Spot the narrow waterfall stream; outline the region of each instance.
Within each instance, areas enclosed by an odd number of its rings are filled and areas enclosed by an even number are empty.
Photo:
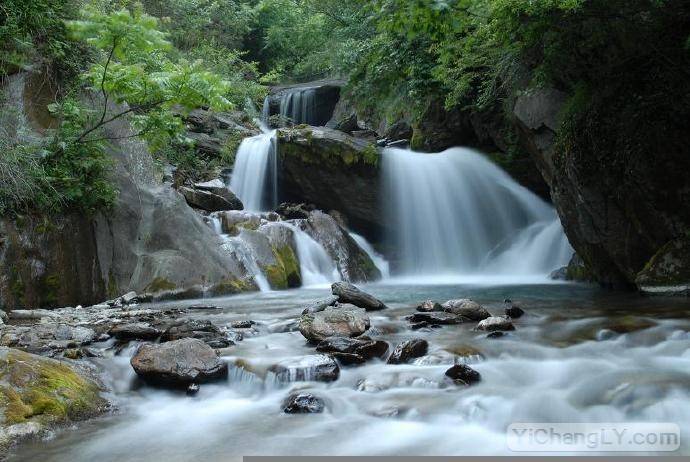
[[[276,132],[264,129],[264,133],[243,140],[237,151],[234,168],[229,187],[242,201],[247,211],[260,211],[273,210],[277,205],[278,190],[277,181],[277,149]]]
[[[301,88],[286,93],[281,97],[280,106],[280,114],[283,118],[290,119],[295,124],[306,124],[315,125],[315,112],[316,100],[315,96],[316,92],[314,88]]]
[[[506,173],[478,153],[466,148],[453,148],[438,154],[419,153],[390,147],[383,152],[384,194],[383,201],[395,234],[389,237],[400,255],[400,274],[440,278],[449,275],[486,275],[545,276],[554,269],[567,264],[572,252],[555,212],[548,204],[510,178]]]

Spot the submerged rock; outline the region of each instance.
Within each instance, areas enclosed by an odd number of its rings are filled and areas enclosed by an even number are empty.
[[[330,382],[338,379],[340,371],[339,367],[333,358],[323,354],[316,354],[282,361],[270,367],[268,371],[274,374],[278,382],[315,381]]]
[[[305,338],[311,342],[317,343],[329,337],[356,337],[363,334],[370,326],[370,321],[364,310],[354,307],[340,306],[338,307],[328,307],[319,312],[305,314],[301,316],[298,325],[299,330]]]
[[[423,356],[428,352],[428,341],[421,339],[413,339],[400,343],[396,347],[388,359],[387,364],[404,364],[415,358]]]
[[[283,412],[290,414],[301,413],[322,413],[326,405],[323,400],[309,393],[294,393],[287,397],[283,404]]]
[[[477,371],[466,365],[462,364],[457,364],[446,370],[445,375],[451,379],[456,383],[467,385],[471,385],[480,381],[481,380],[481,376]]]
[[[347,282],[335,282],[331,287],[333,295],[338,297],[339,302],[344,303],[349,303],[359,307],[363,308],[367,311],[373,311],[385,309],[386,305],[378,299],[369,294],[362,291],[352,284]]]
[[[690,238],[681,238],[670,242],[659,249],[642,270],[637,275],[635,282],[640,290],[644,293],[662,295],[690,295]]]
[[[481,321],[476,327],[477,330],[487,331],[491,332],[498,331],[511,331],[515,329],[509,317],[500,317],[492,316]]]
[[[185,338],[160,344],[144,344],[139,347],[130,362],[137,375],[148,383],[156,385],[177,387],[182,386],[186,387],[193,383],[198,383],[221,379],[227,376],[228,367],[226,363],[220,360],[212,348],[199,339]]]
[[[470,299],[455,299],[447,301],[443,305],[444,311],[464,317],[474,321],[480,321],[491,316],[491,314],[482,306],[478,303]]]

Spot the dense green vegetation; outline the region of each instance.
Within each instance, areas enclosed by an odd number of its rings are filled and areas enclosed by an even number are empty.
[[[659,106],[674,114],[688,106],[687,82],[690,77],[690,5],[682,0],[146,0],[141,3],[124,0],[6,0],[0,7],[0,75],[10,75],[23,68],[40,69],[54,81],[56,103],[50,107],[61,122],[49,141],[34,144],[3,138],[0,172],[0,211],[24,206],[53,210],[69,207],[94,211],[111,204],[115,195],[107,180],[108,166],[103,143],[108,141],[107,121],[121,117],[104,103],[127,103],[136,134],[146,138],[154,152],[191,167],[199,163],[180,134],[181,121],[174,113],[200,106],[243,109],[248,100],[260,105],[268,84],[331,77],[349,78],[348,93],[361,112],[375,119],[405,117],[413,122],[421,120],[430,106],[471,113],[491,111],[494,117],[509,119],[511,102],[521,91],[540,86],[555,87],[573,96],[564,115],[565,125],[560,137],[563,151],[582,149],[605,130],[641,139],[633,144],[639,153],[648,146],[643,129],[618,130],[617,117],[621,112],[640,120]],[[101,97],[102,108],[86,107],[80,101],[85,89]]]

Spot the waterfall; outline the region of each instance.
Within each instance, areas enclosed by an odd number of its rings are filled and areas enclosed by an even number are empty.
[[[277,148],[276,131],[266,131],[262,134],[244,139],[238,149],[230,184],[230,188],[242,201],[246,210],[253,211],[271,210],[277,206]]]
[[[316,125],[316,90],[313,88],[302,88],[289,91],[282,96],[280,102],[280,115],[291,120],[295,125],[302,124]]]
[[[452,275],[491,274],[529,276],[542,276],[567,263],[572,251],[553,208],[531,192],[514,181],[503,171],[478,153],[466,148],[453,148],[438,154],[428,154],[390,148],[383,151],[383,169],[386,207],[393,232],[392,243],[399,252],[401,272],[406,275]]]
[[[270,112],[270,100],[269,96],[266,96],[264,100],[264,101],[262,109],[262,116],[261,118],[262,122],[265,126],[269,126]]]
[[[330,284],[341,279],[339,272],[334,262],[322,245],[315,240],[308,234],[297,226],[291,223],[285,222],[281,222],[282,225],[287,227],[293,231],[302,280],[302,286],[309,286]]]
[[[381,274],[382,278],[386,279],[390,277],[389,263],[383,256],[376,252],[372,245],[362,236],[353,232],[349,232],[349,234],[358,245],[370,258]]]
[[[215,215],[210,215],[209,219],[212,227],[222,239],[224,247],[230,252],[234,254],[252,276],[259,290],[263,292],[271,291],[270,285],[265,275],[263,274],[249,245],[238,236],[233,236],[223,233],[220,219]]]

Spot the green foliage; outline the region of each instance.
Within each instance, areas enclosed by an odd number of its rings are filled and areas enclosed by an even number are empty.
[[[171,45],[157,28],[158,20],[137,10],[133,12],[124,9],[108,14],[103,14],[95,10],[84,10],[82,20],[69,22],[69,26],[73,35],[101,51],[101,60],[90,68],[83,78],[93,91],[102,93],[103,109],[100,115],[76,142],[95,142],[92,134],[110,122],[127,115],[138,135],[145,137],[153,149],[163,146],[180,132],[181,126],[179,119],[174,116],[173,109],[184,112],[200,106],[208,106],[213,109],[222,110],[231,108],[231,104],[225,96],[229,89],[229,84],[218,75],[207,70],[201,61],[190,62],[183,59],[176,61],[170,59],[167,53]],[[110,115],[109,101],[119,104],[126,103],[128,108],[118,108]]]
[[[68,39],[64,19],[74,17],[76,10],[76,0],[3,0],[0,6],[0,76],[10,74],[30,65],[38,63],[48,67],[57,79],[72,76],[79,70],[83,62],[85,50]]]

